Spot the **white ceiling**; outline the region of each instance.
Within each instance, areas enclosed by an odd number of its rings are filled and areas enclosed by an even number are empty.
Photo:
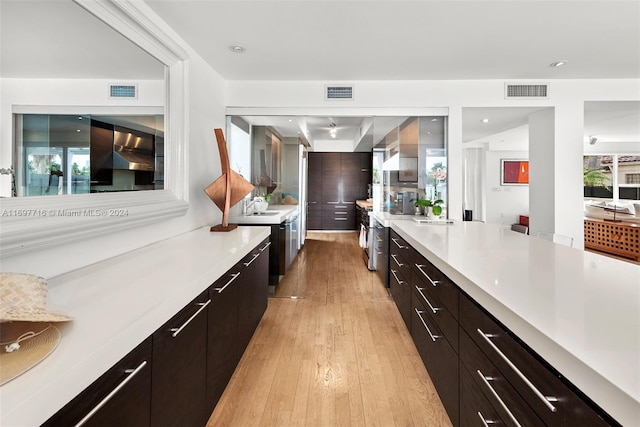
[[[356,80],[470,79],[640,78],[640,0],[576,1],[490,1],[482,0],[430,1],[306,0],[292,1],[146,0],[147,4],[226,79],[326,80],[348,82]],[[0,77],[65,78],[157,79],[163,77],[163,65],[69,0],[0,0]],[[640,132],[638,103],[586,103],[585,108],[585,135],[599,135],[600,140],[610,139],[638,141]],[[464,108],[463,113],[463,140],[469,141],[525,123],[530,110],[523,108]],[[302,120],[314,139],[319,140],[328,132],[329,117],[295,118],[293,130],[298,131]],[[339,138],[349,139],[357,133],[363,118],[332,117],[337,125]],[[570,61],[565,67],[553,68],[548,64],[561,58]],[[244,54],[232,53],[227,47],[238,44],[247,48]],[[492,119],[487,126],[478,120],[490,114]],[[289,122],[287,117],[280,125],[284,130]]]

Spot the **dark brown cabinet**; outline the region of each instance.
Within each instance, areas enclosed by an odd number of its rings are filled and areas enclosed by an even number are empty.
[[[401,314],[406,311],[402,287],[396,285],[395,275],[402,280],[406,275],[401,265],[408,260],[412,263],[410,329],[413,340],[445,408],[454,426],[520,425],[535,426],[598,426],[619,425],[572,385],[565,378],[490,314],[468,296],[453,282],[428,260],[408,245],[406,241],[392,230],[390,248],[389,269],[395,274],[391,279],[391,292]]]
[[[207,413],[210,414],[219,400],[266,309],[268,296],[267,272],[269,264],[269,254],[272,244],[266,239],[210,287],[209,294],[211,301],[208,322],[207,355],[207,388],[206,397]]]
[[[208,292],[204,292],[153,334],[153,366],[151,400],[151,425],[156,426],[172,426],[181,425],[200,426],[205,425],[209,415],[206,410],[206,375],[207,345],[207,308],[211,301],[208,296]]]
[[[128,426],[133,427],[150,425],[150,410],[151,406],[150,397],[152,362],[151,364],[152,347],[151,338],[148,338],[48,420],[42,426],[47,427],[78,425],[97,427]]]
[[[309,156],[308,167],[308,216],[307,230],[357,230],[355,202],[367,198],[368,185],[371,181],[371,153],[334,153],[330,152],[316,153],[311,152]]]
[[[411,289],[413,281],[411,263],[413,249],[401,238],[392,230],[390,233],[389,256],[389,266],[390,274],[389,279],[390,291],[396,305],[408,329],[411,330]]]

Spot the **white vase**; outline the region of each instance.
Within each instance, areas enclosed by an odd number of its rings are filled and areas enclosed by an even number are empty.
[[[424,209],[424,213],[425,217],[429,218],[433,218],[432,206],[426,206]]]

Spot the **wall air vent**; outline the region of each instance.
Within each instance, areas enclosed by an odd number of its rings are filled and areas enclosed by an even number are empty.
[[[325,100],[353,100],[353,85],[326,85]]]
[[[109,94],[109,98],[128,99],[137,99],[137,85],[110,85]]]
[[[505,99],[547,99],[549,96],[549,84],[511,84],[507,83],[505,86]]]

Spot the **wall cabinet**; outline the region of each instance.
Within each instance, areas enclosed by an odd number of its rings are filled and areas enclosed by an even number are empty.
[[[309,154],[308,167],[308,217],[307,230],[356,230],[357,226],[355,204],[356,200],[365,200],[368,196],[368,186],[371,182],[371,169],[372,155],[368,152],[337,153],[327,152],[317,153],[313,152]]]

